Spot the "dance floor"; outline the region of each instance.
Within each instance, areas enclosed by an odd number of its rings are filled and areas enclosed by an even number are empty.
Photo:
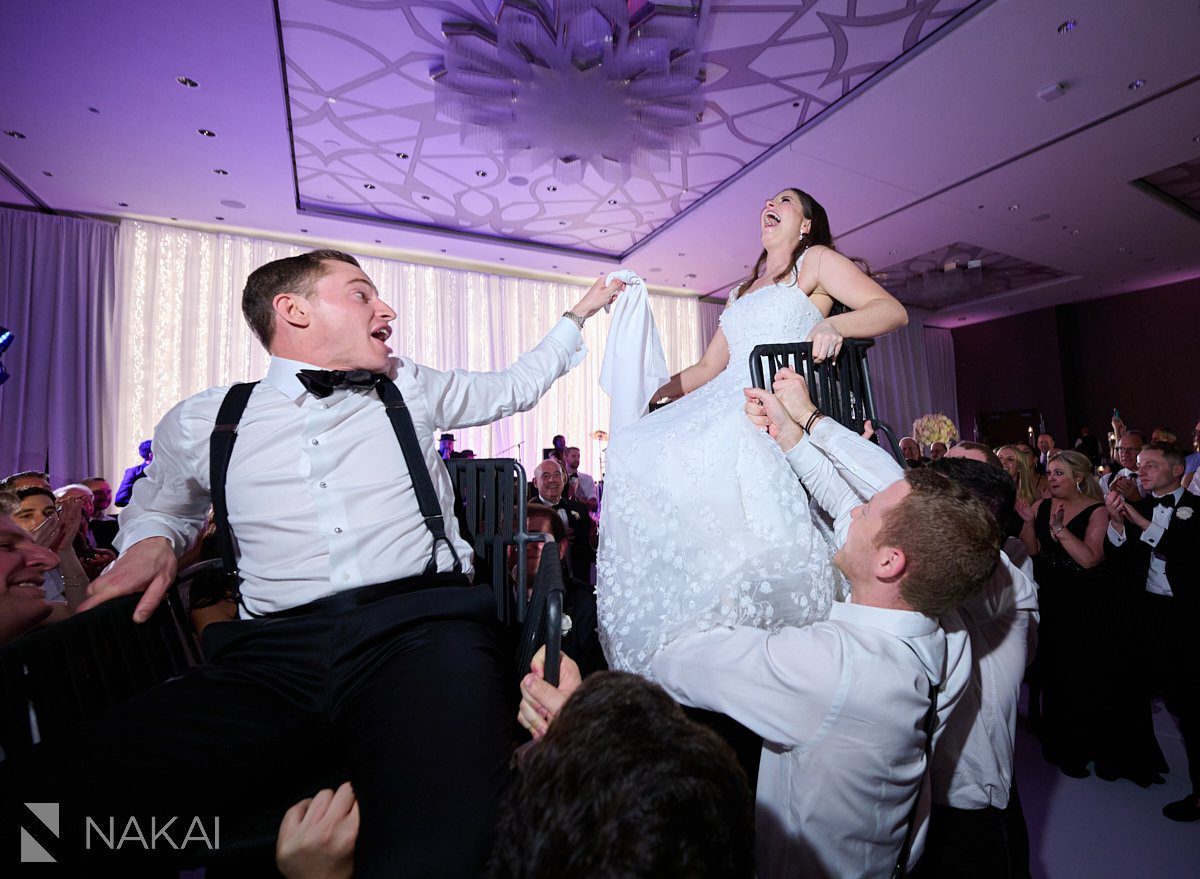
[[[1041,759],[1040,743],[1019,726],[1017,736],[1016,771],[1031,838],[1031,872],[1034,879],[1130,879],[1137,876],[1158,879],[1194,879],[1200,875],[1200,822],[1186,824],[1169,821],[1159,812],[1164,804],[1181,798],[1189,791],[1183,747],[1177,726],[1160,702],[1155,702],[1155,730],[1170,767],[1165,784],[1143,789],[1126,780],[1106,782],[1093,775],[1085,779],[1071,779]]]

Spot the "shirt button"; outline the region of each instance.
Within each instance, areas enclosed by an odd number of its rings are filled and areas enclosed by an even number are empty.
[[[324,409],[328,409],[330,405],[326,403],[322,403],[320,408]]]
[[[319,483],[319,487],[323,489],[327,487],[327,483],[323,481]]]
[[[314,438],[315,439],[311,439],[311,444],[315,446],[319,445],[319,440]]]
[[[333,529],[334,533],[338,533],[339,534],[343,532],[343,529],[340,527],[336,527]]]

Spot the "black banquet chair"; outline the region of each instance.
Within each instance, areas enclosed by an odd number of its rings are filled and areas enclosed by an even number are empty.
[[[880,419],[875,405],[866,353],[874,344],[873,340],[846,339],[836,360],[814,363],[811,342],[799,342],[757,345],[748,357],[753,386],[770,390],[778,370],[789,367],[805,377],[813,403],[824,413],[856,433],[863,433],[865,420],[870,420],[876,432],[886,437],[892,455],[903,469],[905,464],[895,432],[888,424]]]

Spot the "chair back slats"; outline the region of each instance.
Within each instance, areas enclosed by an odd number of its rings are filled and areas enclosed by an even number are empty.
[[[185,671],[199,657],[185,620],[176,615],[182,607],[177,595],[164,601],[145,623],[134,624],[131,617],[141,595],[118,597],[89,611],[32,632],[0,650],[0,697],[4,701],[0,719],[0,745],[8,755],[29,747],[38,739],[68,734],[77,723]]]
[[[542,561],[535,576],[532,593],[516,653],[514,672],[519,680],[529,671],[531,662],[539,647],[546,645],[545,680],[554,685],[558,685],[559,659],[561,651],[563,606],[565,591],[561,565],[557,563],[557,554],[553,539],[548,538],[542,552]]]
[[[788,366],[804,377],[814,404],[824,413],[858,434],[863,432],[865,420],[871,420],[875,430],[887,439],[891,453],[901,467],[905,466],[896,434],[888,424],[881,420],[875,407],[866,352],[875,344],[873,340],[845,339],[837,360],[814,363],[811,342],[800,342],[758,345],[752,351],[749,360],[752,383],[757,387],[770,389],[779,370]]]

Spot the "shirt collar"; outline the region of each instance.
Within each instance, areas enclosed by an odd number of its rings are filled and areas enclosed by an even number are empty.
[[[311,364],[279,357],[272,357],[266,374],[262,382],[273,387],[298,406],[302,404],[308,392],[296,376],[301,369],[322,369]]]
[[[840,620],[886,631],[900,637],[909,637],[929,635],[937,631],[939,624],[938,620],[915,611],[906,611],[852,603],[848,601],[835,601],[831,606],[830,620]]]
[[[1184,488],[1181,486],[1169,494],[1174,497],[1177,504],[1185,491]],[[1167,496],[1166,494],[1158,495],[1151,493],[1151,497],[1156,501]]]

